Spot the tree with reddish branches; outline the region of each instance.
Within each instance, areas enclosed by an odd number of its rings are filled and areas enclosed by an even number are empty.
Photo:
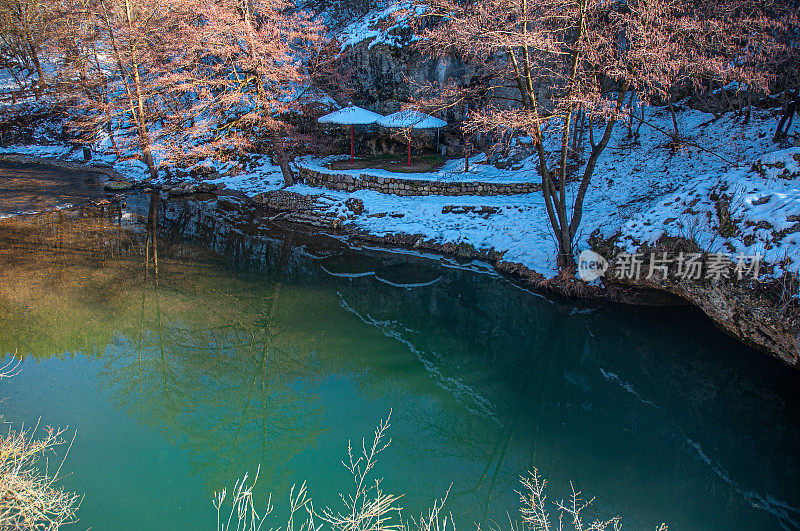
[[[188,37],[180,54],[173,57],[171,64],[172,73],[166,80],[166,88],[175,100],[181,101],[185,106],[169,119],[173,131],[172,142],[177,145],[170,152],[187,149],[196,155],[216,156],[256,149],[265,143],[282,171],[286,185],[293,185],[293,176],[286,153],[287,141],[293,131],[287,119],[289,114],[302,108],[314,68],[320,64],[325,50],[324,27],[308,14],[298,10],[289,0],[187,0],[199,18],[198,23],[187,26]]]
[[[118,141],[131,142],[138,148],[152,178],[158,175],[154,154],[160,135],[153,132],[174,110],[174,102],[170,101],[166,85],[175,53],[180,50],[186,39],[186,30],[197,17],[184,2],[177,0],[74,0],[61,6],[65,10],[59,39],[61,94],[76,104],[78,110],[72,123],[83,130],[86,138],[91,140],[99,131],[107,131],[116,148]],[[133,129],[133,134],[114,137],[112,123]]]
[[[292,174],[286,154],[286,139],[292,131],[285,117],[302,106],[311,75],[325,52],[322,26],[286,0],[71,0],[60,41],[62,93],[78,103],[79,111],[73,121],[90,137],[105,129],[114,142],[134,141],[153,178],[158,175],[153,153],[157,148],[165,161],[177,162],[184,158],[217,157],[258,149],[265,143],[283,171],[286,184],[292,184]],[[135,134],[115,138],[110,124],[131,125]]]
[[[772,77],[768,66],[786,45],[777,37],[791,15],[768,0],[694,1],[684,0],[426,0],[427,11],[421,47],[432,56],[459,55],[477,69],[469,86],[431,86],[424,103],[432,107],[461,106],[469,100],[471,112],[465,126],[468,131],[489,133],[508,138],[508,133],[529,135],[534,144],[548,220],[558,244],[557,266],[567,273],[575,268],[573,245],[581,220],[583,206],[598,159],[607,146],[615,125],[625,112],[626,93],[634,90],[642,102],[669,102],[674,88],[697,84],[708,76],[716,80],[748,77],[746,81],[766,86]],[[582,137],[573,131],[578,116],[588,119],[588,158],[583,166],[570,161],[570,142]],[[578,181],[576,188],[567,187],[568,180]]]
[[[13,75],[22,92],[28,87],[26,81],[18,77],[15,69],[25,70],[35,73],[37,77],[35,82],[37,98],[42,94],[47,83],[47,75],[42,64],[43,54],[49,51],[57,20],[57,13],[51,2],[40,0],[0,0],[0,64]]]

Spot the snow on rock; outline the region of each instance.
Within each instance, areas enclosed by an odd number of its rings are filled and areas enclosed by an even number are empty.
[[[444,121],[419,111],[409,109],[400,111],[381,118],[377,120],[378,125],[390,128],[403,128],[424,129],[441,128],[448,124]]]
[[[613,152],[605,157],[602,170],[598,169],[601,187],[604,175],[614,183],[628,182],[634,189],[632,201],[619,203],[620,224],[596,225],[603,236],[621,234],[623,247],[632,252],[643,244],[653,244],[664,235],[695,240],[706,252],[726,253],[734,257],[740,253],[750,256],[759,254],[765,262],[776,265],[773,274],[778,278],[785,271],[797,272],[800,265],[800,182],[796,177],[777,178],[782,171],[797,172],[798,148],[769,152],[775,145],[770,141],[776,123],[768,112],[758,112],[750,124],[744,125],[732,114],[709,123],[695,111],[682,112],[683,122],[698,124],[688,130],[695,143],[705,146],[706,151],[689,146],[674,154],[656,145],[656,139],[642,141],[642,149],[631,151],[627,157]],[[602,194],[613,194],[615,185],[611,184]],[[629,176],[626,181],[620,180],[626,172]],[[586,201],[596,202],[591,195]]]
[[[346,125],[364,125],[376,123],[380,119],[384,118],[384,116],[360,107],[352,105],[317,118],[319,123],[330,123]]]
[[[758,158],[753,164],[753,169],[761,174],[764,178],[772,180],[777,179],[792,179],[800,177],[800,148],[791,148],[765,154]]]
[[[388,7],[375,10],[346,27],[337,38],[341,44],[341,51],[345,51],[347,47],[356,45],[364,41],[369,41],[368,49],[380,44],[396,47],[401,47],[420,38],[406,31],[410,35],[401,35],[408,27],[414,17],[422,15],[425,11],[425,7],[406,0],[391,3]]]
[[[283,187],[284,181],[280,167],[272,163],[268,157],[263,156],[255,159],[247,170],[238,171],[229,167],[223,168],[217,168],[222,174],[221,176],[208,182],[215,184],[222,184],[229,188],[241,191],[251,196],[253,196],[263,192],[277,190]]]
[[[125,177],[134,181],[141,181],[150,177],[148,166],[143,161],[136,159],[131,159],[129,160],[118,161],[112,164],[113,169],[124,175]]]
[[[557,273],[554,255],[555,244],[546,224],[533,222],[545,213],[540,193],[517,196],[458,196],[400,197],[361,189],[351,194],[326,191],[326,195],[336,199],[331,208],[334,213],[345,216],[351,214],[344,204],[345,197],[356,197],[364,202],[366,212],[351,223],[376,235],[399,233],[416,234],[427,240],[470,245],[477,249],[495,249],[503,254],[503,260],[520,263],[547,276],[553,276]],[[491,207],[494,211],[490,216],[479,212],[484,207]],[[446,214],[449,206],[468,207]],[[306,188],[296,190],[311,194],[313,189]]]

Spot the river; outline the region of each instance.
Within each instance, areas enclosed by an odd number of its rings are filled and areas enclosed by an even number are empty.
[[[292,485],[306,481],[315,506],[339,508],[338,492],[349,492],[353,484],[342,464],[348,442],[370,437],[377,423],[391,413],[390,442],[375,471],[385,492],[400,494],[405,517],[417,515],[449,490],[446,506],[461,529],[507,524],[518,515],[518,477],[535,466],[549,480],[549,500],[566,498],[571,483],[595,500],[591,515],[621,515],[626,529],[653,529],[662,521],[674,529],[798,529],[800,522],[800,374],[722,334],[698,311],[687,308],[651,309],[549,298],[522,290],[481,264],[359,246],[330,235],[300,231],[241,211],[234,200],[170,200],[152,204],[147,195],[133,195],[124,208],[76,209],[3,220],[0,226],[0,348],[23,359],[20,375],[0,382],[4,421],[67,426],[78,434],[64,467],[66,487],[85,494],[76,529],[212,529],[216,519],[211,497],[246,472],[260,471],[257,504],[271,492],[278,526]],[[156,222],[157,230],[147,230],[146,219]]]

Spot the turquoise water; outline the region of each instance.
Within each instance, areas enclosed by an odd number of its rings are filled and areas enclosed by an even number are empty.
[[[570,483],[596,499],[592,515],[621,515],[627,529],[650,529],[665,521],[674,529],[796,529],[800,523],[800,375],[722,334],[698,312],[688,309],[644,309],[551,299],[522,290],[480,266],[365,248],[354,249],[332,236],[307,234],[242,218],[228,201],[168,202],[150,210],[147,198],[130,198],[128,216],[51,215],[0,224],[3,268],[0,274],[0,348],[24,358],[19,376],[0,382],[1,410],[7,422],[67,426],[78,433],[65,465],[67,487],[86,494],[79,512],[81,529],[214,529],[213,493],[260,467],[258,501],[272,491],[277,525],[281,525],[290,486],[307,481],[315,507],[338,506],[338,495],[353,484],[342,464],[348,441],[369,437],[378,421],[391,413],[390,443],[375,471],[385,491],[400,494],[405,516],[416,515],[449,490],[447,505],[461,529],[506,523],[518,511],[518,476],[535,465],[548,479],[550,500],[567,497]],[[157,267],[142,219],[150,215],[157,221]]]

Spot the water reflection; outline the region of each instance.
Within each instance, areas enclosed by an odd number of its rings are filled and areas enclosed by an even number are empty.
[[[381,469],[393,491],[407,493],[403,505],[414,512],[452,485],[450,506],[460,523],[502,521],[516,506],[515,477],[536,464],[552,481],[555,499],[564,494],[570,479],[598,498],[599,513],[621,513],[632,528],[651,527],[662,520],[682,529],[745,529],[798,528],[800,424],[798,375],[718,333],[695,313],[574,304],[531,295],[494,276],[408,254],[352,249],[333,236],[304,234],[239,212],[233,198],[161,202],[135,196],[124,213],[71,213],[3,224],[0,347],[42,360],[78,354],[98,359],[97,385],[108,401],[170,445],[187,451],[190,469],[211,491],[259,464],[273,491],[284,492],[291,483],[310,477],[312,492],[329,503],[348,483],[338,463],[345,439],[369,433],[375,420],[394,408],[393,447]]]

